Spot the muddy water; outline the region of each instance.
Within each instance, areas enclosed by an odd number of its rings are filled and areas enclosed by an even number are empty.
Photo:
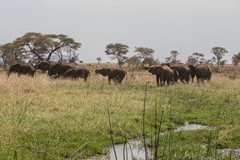
[[[127,144],[125,152],[123,152],[124,144],[121,144],[115,145],[116,152],[118,160],[123,160],[125,156],[125,159],[131,160],[135,159],[138,160],[144,160],[145,158],[145,154],[143,146],[141,143],[142,142],[135,140],[137,141],[130,141],[129,144]],[[109,152],[109,157],[111,160],[115,160],[116,159],[114,153],[113,148],[111,148]],[[125,153],[124,155],[122,154]],[[126,151],[127,149],[127,153]]]
[[[186,131],[201,130],[212,130],[215,128],[213,127],[208,126],[197,124],[188,124],[187,122],[182,126],[181,126],[174,130],[175,132],[182,131]]]
[[[128,142],[131,144],[127,145],[127,152],[125,152],[125,159],[132,160],[144,160],[145,158],[145,152],[143,146],[140,141],[136,140],[137,141],[132,141]],[[214,128],[215,127],[206,126],[198,124],[188,124],[187,121],[184,125],[179,127],[172,131],[175,131],[173,132],[185,131],[202,130],[213,130]],[[123,160],[124,158],[123,152],[124,144],[117,144],[119,145],[115,145],[116,152],[118,160]],[[115,160],[115,157],[114,152],[112,147],[109,152],[109,159],[111,160]],[[162,135],[166,134],[167,133],[162,133]]]
[[[233,158],[234,156],[234,160],[237,159],[235,160],[239,160],[240,158],[240,148],[236,149],[218,149],[218,153],[225,155],[228,157],[230,157],[230,153]]]

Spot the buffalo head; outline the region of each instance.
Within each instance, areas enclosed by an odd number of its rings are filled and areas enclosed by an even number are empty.
[[[107,76],[111,75],[112,71],[111,69],[107,68],[101,68],[103,69],[99,69],[95,70],[95,73],[100,74],[103,76]]]

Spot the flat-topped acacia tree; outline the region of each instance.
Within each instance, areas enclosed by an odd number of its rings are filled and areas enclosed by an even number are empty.
[[[146,65],[152,66],[150,65],[152,65],[160,63],[158,61],[158,59],[155,59],[153,54],[154,54],[155,51],[151,48],[145,47],[135,47],[135,51],[133,51],[137,53],[137,58],[138,56],[141,60],[141,65],[142,67]]]
[[[104,52],[108,55],[112,55],[112,57],[110,57],[112,60],[117,59],[119,67],[123,67],[122,66],[125,62],[127,59],[127,57],[125,56],[128,52],[128,48],[129,48],[128,46],[120,43],[111,44],[113,43],[109,44],[106,47],[106,51]]]
[[[16,60],[16,61],[20,60],[24,61],[28,60],[33,61],[37,60],[38,61],[45,60],[49,61],[53,54],[58,55],[62,61],[63,53],[67,53],[67,55],[75,56],[78,56],[75,51],[79,49],[81,47],[81,43],[73,41],[75,40],[73,39],[68,37],[67,35],[61,34],[55,35],[57,34],[44,34],[33,32],[29,32],[13,41],[12,43],[8,43],[0,47],[0,51],[2,52],[2,58],[5,59],[10,57]]]

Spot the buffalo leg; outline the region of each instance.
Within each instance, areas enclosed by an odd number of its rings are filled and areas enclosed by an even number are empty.
[[[156,81],[158,87],[159,85],[159,76],[156,75]]]
[[[108,77],[108,84],[111,84],[111,79],[112,78]]]

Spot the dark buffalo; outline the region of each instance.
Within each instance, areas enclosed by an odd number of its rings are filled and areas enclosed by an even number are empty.
[[[190,78],[191,74],[191,70],[190,69],[187,65],[179,63],[167,63],[162,65],[167,65],[172,69],[176,70],[179,74],[179,79],[184,83],[189,83]]]
[[[71,78],[73,80],[77,80],[79,78],[83,78],[85,83],[90,73],[90,71],[86,69],[82,69],[78,68],[79,69],[75,68],[73,68],[68,70],[67,70],[65,74],[62,76],[65,78]]]
[[[156,75],[156,80],[157,86],[161,85],[161,86],[165,84],[166,81],[169,86],[170,82],[174,82],[178,80],[178,72],[171,69],[169,66],[165,65],[163,66],[154,66],[150,67],[148,71],[153,74]]]
[[[194,80],[195,75],[198,82],[201,82],[199,81],[204,82],[204,80],[208,80],[209,81],[211,80],[212,72],[212,71],[209,65],[205,64],[199,64],[195,66],[191,65],[188,67],[191,69],[192,77],[192,83]]]
[[[48,73],[49,76],[51,77],[58,78],[62,76],[66,73],[66,71],[73,68],[73,66],[69,64],[67,64],[60,62],[56,62],[58,63],[52,63],[49,68]]]
[[[99,69],[95,70],[95,73],[100,74],[103,76],[108,76],[108,82],[110,85],[112,79],[115,83],[116,85],[117,83],[120,84],[122,83],[122,81],[126,75],[126,72],[124,70],[120,69],[115,69],[105,68],[101,68],[103,69]]]
[[[13,64],[10,68],[8,72],[8,76],[10,76],[11,73],[16,73],[19,75],[17,76],[24,75],[28,75],[33,77],[35,74],[35,68],[30,64],[24,64],[16,63],[18,64]]]
[[[49,70],[51,63],[48,61],[43,61],[39,62],[39,63],[35,65],[35,70],[39,69],[45,72]]]
[[[179,74],[177,70],[173,69],[172,69],[174,73],[174,82],[177,82],[179,78]]]

